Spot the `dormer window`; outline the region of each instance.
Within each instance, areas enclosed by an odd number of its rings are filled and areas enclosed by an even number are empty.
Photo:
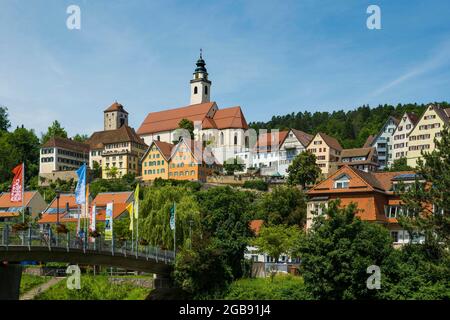
[[[347,189],[349,186],[350,178],[346,175],[345,174],[340,176],[336,179],[335,178],[334,187],[336,189]]]

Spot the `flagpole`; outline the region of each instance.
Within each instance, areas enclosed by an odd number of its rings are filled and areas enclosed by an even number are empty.
[[[135,198],[135,201],[137,202],[137,206],[136,208],[136,203],[135,203],[133,215],[134,217],[136,210],[138,211],[136,221],[136,250],[138,253],[139,243],[139,194],[136,200]],[[135,194],[136,196],[136,191]]]
[[[174,256],[176,256],[176,202],[174,202]]]
[[[22,218],[24,224],[25,222],[25,208],[24,204],[25,192],[25,161],[23,161],[22,168]]]
[[[131,238],[132,246],[132,252],[134,252],[134,211],[135,201],[133,198],[133,206],[130,219],[131,217],[132,231],[132,240]]]

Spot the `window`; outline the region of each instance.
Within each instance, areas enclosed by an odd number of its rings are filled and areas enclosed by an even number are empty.
[[[341,176],[337,179],[335,181],[334,188],[337,189],[341,189],[348,188],[349,186],[349,180],[350,180],[348,176],[346,175],[342,175],[344,176]]]
[[[208,88],[209,87],[205,86],[205,95],[209,94],[208,93]]]
[[[398,231],[391,231],[391,236],[393,240],[394,243],[398,243],[399,238]]]
[[[198,89],[196,85],[194,88],[194,94],[197,94],[198,93]]]

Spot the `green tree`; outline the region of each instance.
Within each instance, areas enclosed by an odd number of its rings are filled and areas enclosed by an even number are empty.
[[[233,175],[235,171],[236,172],[240,172],[244,170],[245,166],[241,158],[235,157],[237,158],[231,158],[225,161],[224,165],[223,166],[228,176],[229,175]]]
[[[83,143],[87,141],[89,138],[90,137],[86,134],[76,134],[72,139],[75,141],[79,142],[83,142]]]
[[[403,157],[395,160],[394,161],[391,166],[385,168],[385,171],[395,172],[400,171],[411,171],[414,169],[407,165],[407,158]]]
[[[191,139],[194,139],[194,125],[192,121],[188,119],[184,118],[180,120],[178,124],[178,128],[187,130],[190,134]]]
[[[151,187],[145,189],[143,199],[140,203],[140,212],[139,212],[142,237],[153,245],[161,246],[165,248],[173,249],[173,230],[170,229],[170,210],[174,203],[176,203],[176,235],[177,247],[183,246],[185,242],[189,242],[191,236],[200,232],[200,209],[198,203],[190,190],[182,187],[164,186],[159,188]]]
[[[294,185],[301,185],[304,189],[309,184],[314,184],[318,178],[321,172],[320,168],[316,164],[316,156],[308,151],[306,151],[301,153],[295,157],[292,163],[288,168],[288,183]]]
[[[260,201],[259,207],[261,214],[261,218],[265,220],[270,224],[278,224],[297,225],[301,227],[306,223],[306,197],[304,193],[296,187],[290,186],[277,186],[270,192],[263,195]]]
[[[45,144],[50,138],[55,137],[67,138],[68,136],[66,131],[56,119],[48,129],[46,133],[42,134],[41,140],[42,144]]]
[[[308,290],[315,299],[337,300],[344,299],[366,299],[379,297],[381,290],[369,290],[366,285],[368,277],[367,268],[372,265],[378,266],[383,270],[381,283],[385,283],[385,279],[389,279],[389,262],[393,252],[392,241],[387,229],[381,225],[361,220],[356,216],[357,209],[355,203],[341,209],[339,201],[331,201],[324,210],[325,214],[315,218],[311,229],[298,243],[298,253],[302,259],[301,272]]]
[[[234,278],[240,278],[243,274],[244,252],[246,248],[248,240],[251,235],[249,224],[253,212],[253,208],[255,197],[252,193],[237,190],[227,186],[228,187],[218,187],[198,192],[197,195],[197,200],[201,207],[201,220],[204,234],[214,235],[211,239],[213,247],[218,248],[222,251],[227,265],[231,267],[232,273]]]
[[[98,162],[97,161],[93,161],[93,165],[92,172],[93,178],[101,178],[102,176],[102,168]]]
[[[450,131],[447,126],[442,130],[440,139],[435,139],[436,149],[432,152],[427,152],[423,153],[423,159],[419,159],[416,169],[418,176],[413,186],[407,189],[406,192],[401,193],[401,198],[404,203],[411,211],[417,214],[413,217],[402,217],[399,222],[411,232],[416,231],[425,236],[425,245],[430,247],[430,252],[434,252],[438,256],[442,255],[450,246],[450,198],[448,195],[450,188]]]
[[[252,244],[258,248],[258,252],[267,254],[272,257],[278,262],[281,255],[284,254],[291,256],[296,252],[296,245],[300,240],[300,236],[301,230],[296,226],[288,226],[281,224],[280,225],[264,226],[260,230],[258,236],[253,240]]]
[[[114,179],[116,179],[119,173],[119,171],[117,167],[113,166],[114,167],[106,168],[106,174],[109,178]]]
[[[6,107],[0,106],[0,131],[7,131],[10,127],[11,125],[8,116],[8,112],[7,114],[8,109]]]

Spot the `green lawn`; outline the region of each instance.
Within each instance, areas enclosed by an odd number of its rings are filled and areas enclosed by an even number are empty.
[[[20,294],[23,294],[27,292],[33,288],[38,286],[46,282],[51,278],[49,277],[32,275],[23,273],[21,278],[20,289]]]
[[[62,281],[57,284],[46,291],[38,295],[35,299],[38,300],[142,300],[146,298],[151,289],[139,287],[129,284],[120,284],[122,285],[111,284],[108,280],[108,276],[100,275],[95,276],[91,275],[81,275],[81,290],[69,290],[66,285],[66,281]]]
[[[309,299],[308,295],[305,289],[303,280],[300,276],[284,275],[276,275],[272,283],[271,278],[247,278],[238,280],[232,283],[227,291],[222,298],[225,299],[252,300],[267,300],[271,299],[276,300],[305,300]]]

